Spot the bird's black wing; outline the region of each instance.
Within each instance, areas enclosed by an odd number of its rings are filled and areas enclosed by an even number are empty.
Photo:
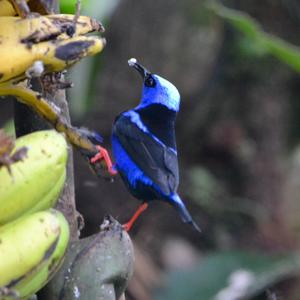
[[[126,116],[121,116],[116,119],[113,129],[113,133],[118,139],[125,150],[131,158],[144,173],[147,176],[157,185],[158,185],[162,192],[167,195],[176,191],[178,186],[179,180],[178,162],[176,153],[169,148],[155,140],[152,136],[143,131]]]

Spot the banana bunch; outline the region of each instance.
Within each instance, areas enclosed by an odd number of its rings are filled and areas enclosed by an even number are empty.
[[[0,156],[0,299],[6,300],[17,299],[27,299],[46,284],[62,263],[69,240],[69,227],[63,215],[57,211],[49,208],[54,206],[58,198],[66,177],[67,146],[63,136],[53,131],[45,131],[33,133],[18,139],[14,150],[1,161]],[[88,17],[76,15],[42,15],[31,12],[31,8],[46,5],[47,0],[0,0],[0,96],[14,96],[20,101],[29,106],[53,125],[57,131],[63,132],[69,141],[80,149],[86,151],[87,156],[98,151],[87,135],[73,127],[59,115],[59,110],[41,94],[32,90],[26,79],[38,77],[43,88],[45,88],[45,75],[62,72],[86,56],[94,55],[102,50],[105,44],[105,39],[97,36],[85,36],[89,33],[103,30],[102,24]],[[27,147],[26,156],[19,160],[14,156],[15,151]],[[8,161],[14,161],[11,165],[6,166]],[[45,9],[45,13],[49,13],[49,9]]]
[[[9,167],[10,171],[5,166],[0,167],[0,299],[10,300],[15,299],[16,295],[21,299],[26,299],[45,285],[55,273],[62,263],[69,239],[69,228],[67,222],[61,213],[52,209],[46,210],[54,206],[63,187],[66,176],[67,150],[67,145],[63,136],[52,129],[33,133],[17,139],[12,152],[10,147],[6,147],[12,155],[21,149],[27,148],[26,157],[19,161],[13,162]],[[0,155],[5,155],[4,149]]]
[[[0,228],[0,299],[6,300],[19,299],[27,299],[45,285],[52,277],[62,264],[69,240],[69,227],[63,215],[57,211],[52,209],[46,211],[38,212],[30,215],[24,216]]]
[[[101,32],[105,29],[100,23],[86,16],[57,14],[47,15],[42,15],[30,12],[29,8],[38,7],[37,11],[42,13],[50,11],[47,7],[47,1],[41,0],[0,0],[0,96],[14,96],[19,101],[29,106],[46,120],[53,125],[56,130],[65,134],[69,142],[85,153],[87,158],[96,154],[98,150],[88,137],[71,125],[59,115],[58,109],[41,94],[32,90],[25,81],[33,77],[38,77],[43,88],[45,87],[47,81],[44,75],[62,72],[85,57],[99,53],[105,45],[105,39],[98,36],[85,35],[94,32]],[[59,86],[60,82],[53,76],[55,85]],[[31,13],[28,17],[23,17],[29,14],[25,12]]]

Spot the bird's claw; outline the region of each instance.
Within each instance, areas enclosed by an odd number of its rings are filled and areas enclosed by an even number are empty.
[[[99,162],[103,160],[105,161],[108,171],[110,175],[114,176],[118,173],[117,172],[114,168],[111,160],[107,150],[104,148],[98,145],[96,145],[96,147],[98,151],[98,153],[90,159],[90,161],[93,165],[94,164],[99,161]]]

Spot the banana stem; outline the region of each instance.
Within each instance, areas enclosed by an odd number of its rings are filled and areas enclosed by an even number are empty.
[[[87,138],[83,136],[73,127],[63,120],[55,110],[53,106],[44,98],[38,93],[23,86],[13,85],[9,83],[0,85],[0,96],[12,96],[17,97],[18,101],[19,101],[29,106],[40,115],[53,125],[58,132],[64,133],[71,144],[82,150],[86,150],[92,153],[97,153],[96,147]]]

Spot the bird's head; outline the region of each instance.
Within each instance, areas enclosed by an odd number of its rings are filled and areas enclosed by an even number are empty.
[[[137,108],[143,108],[148,106],[152,104],[160,104],[165,106],[169,109],[177,112],[179,110],[180,100],[180,95],[176,87],[171,83],[167,80],[155,74],[150,73],[146,68],[139,64],[135,58],[131,58],[128,62],[129,66],[135,68],[139,72],[143,79],[143,88],[141,101]]]

